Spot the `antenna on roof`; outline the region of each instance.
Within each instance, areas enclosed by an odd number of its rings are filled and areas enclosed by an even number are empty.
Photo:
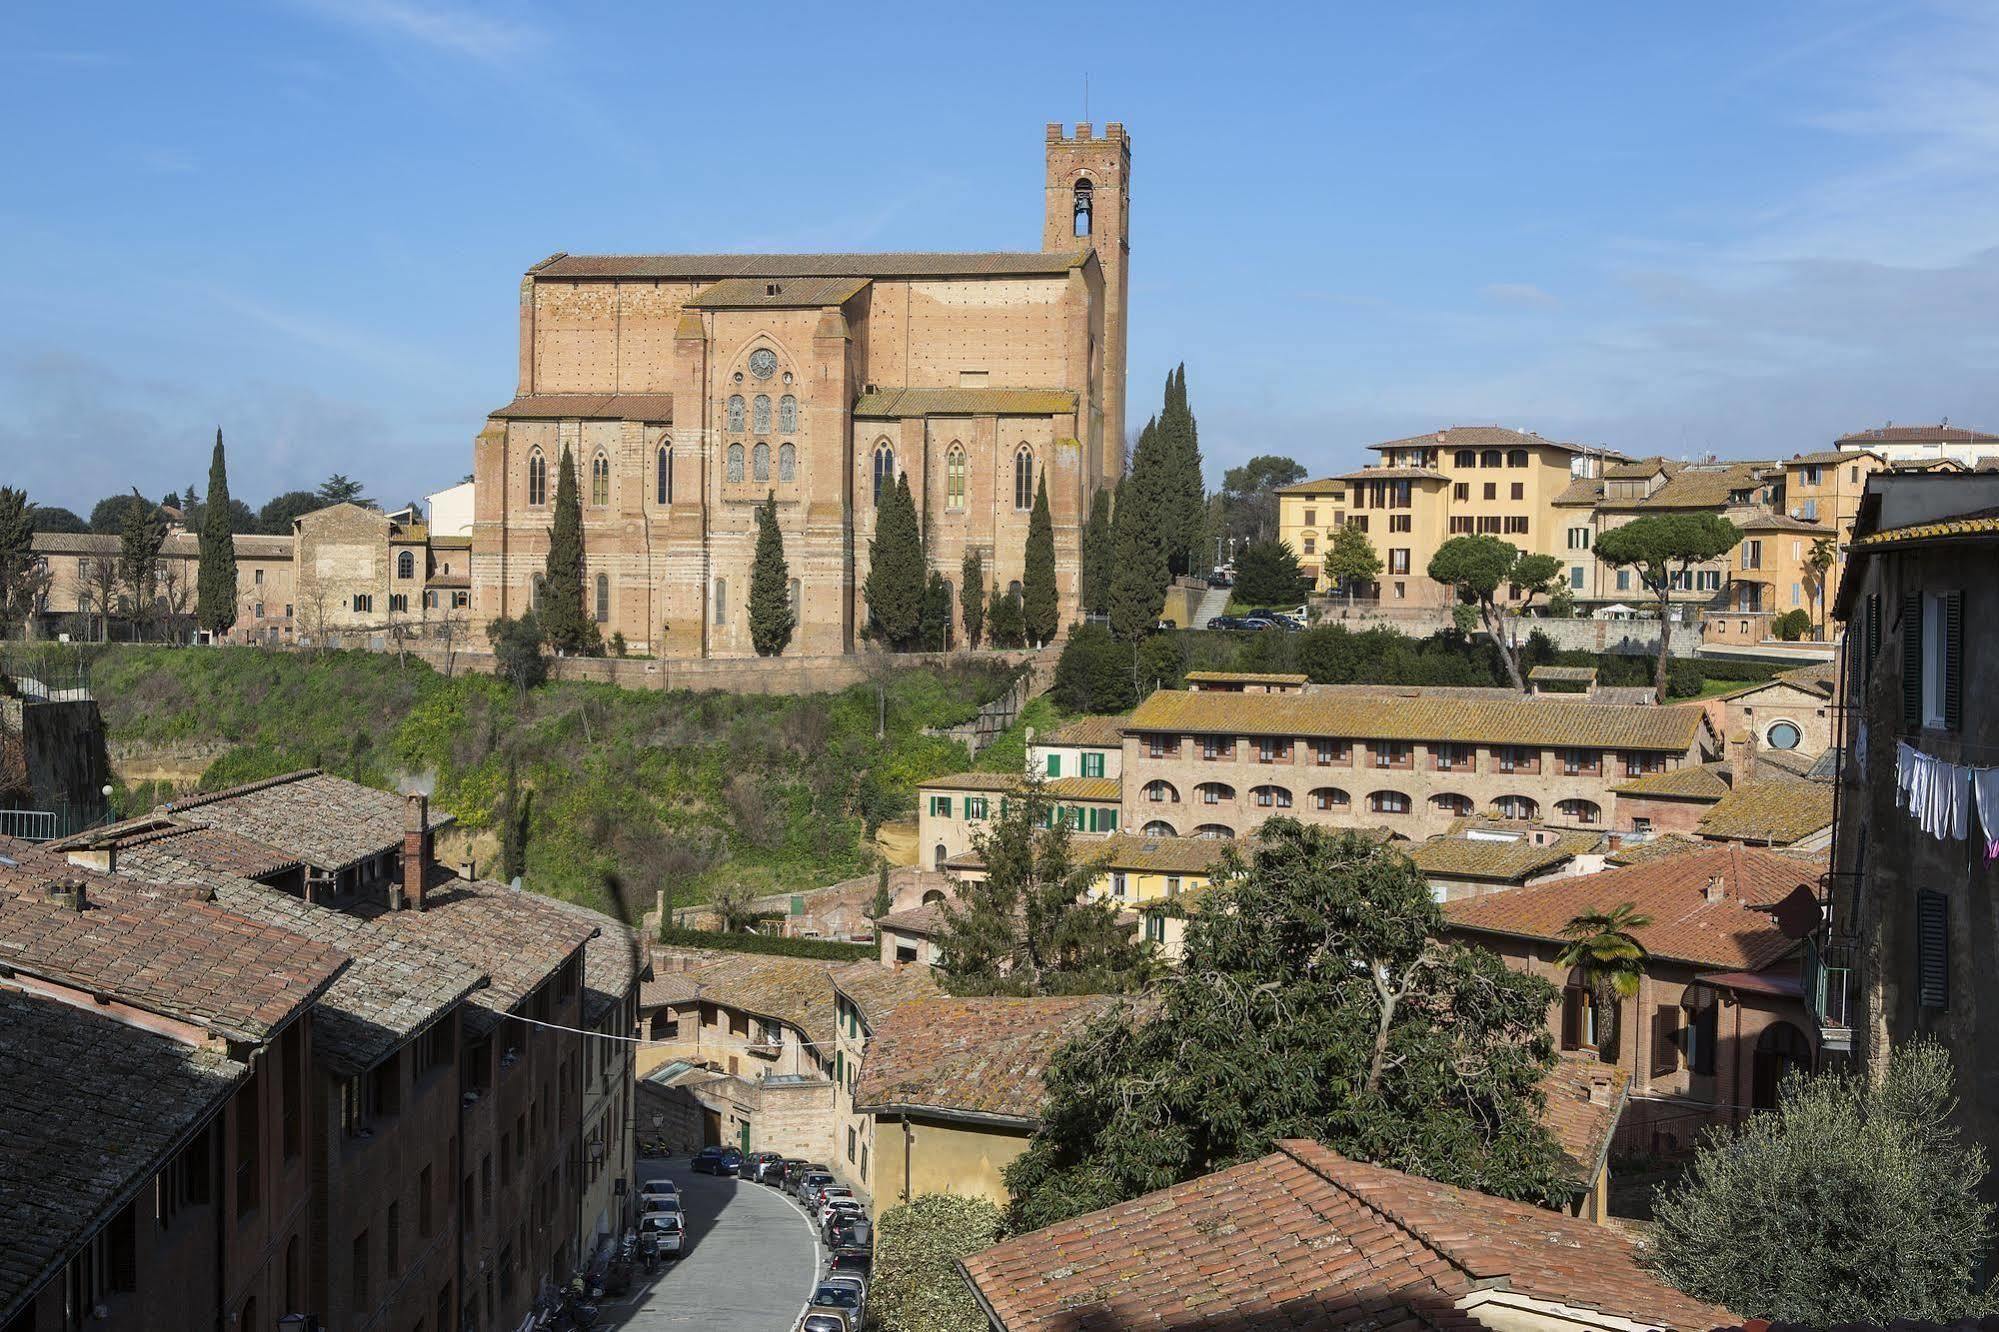
[[[1089,105],[1089,76],[1087,70],[1083,73],[1083,122],[1088,123],[1090,118]]]

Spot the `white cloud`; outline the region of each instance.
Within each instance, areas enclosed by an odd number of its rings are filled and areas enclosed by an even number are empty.
[[[415,43],[481,63],[505,65],[541,45],[542,33],[532,26],[461,6],[414,3],[410,0],[302,0],[308,8],[397,44]]]
[[[1502,282],[1488,284],[1481,288],[1481,295],[1496,303],[1519,306],[1550,307],[1560,304],[1559,298],[1539,287],[1530,283]]]

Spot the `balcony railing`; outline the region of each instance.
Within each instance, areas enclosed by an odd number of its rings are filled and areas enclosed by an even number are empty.
[[[40,842],[52,840],[61,834],[56,811],[5,809],[0,811],[0,836],[31,842]]]

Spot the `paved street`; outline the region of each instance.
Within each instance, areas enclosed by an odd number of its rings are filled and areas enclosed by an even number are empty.
[[[687,1216],[687,1240],[684,1255],[623,1299],[603,1301],[601,1328],[660,1329],[697,1327],[718,1332],[786,1332],[794,1325],[818,1277],[821,1259],[815,1235],[800,1209],[775,1189],[731,1178],[692,1174],[687,1157],[641,1161],[639,1179],[671,1178],[680,1188]]]

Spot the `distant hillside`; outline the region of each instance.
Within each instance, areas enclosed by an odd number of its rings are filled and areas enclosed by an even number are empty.
[[[510,755],[532,797],[526,878],[538,891],[598,905],[602,873],[618,871],[645,906],[659,885],[681,904],[704,900],[717,884],[737,881],[763,893],[827,884],[868,870],[867,826],[910,811],[914,782],[970,763],[962,745],[920,734],[923,727],[962,723],[1008,685],[1002,667],[893,671],[884,678],[886,731],[878,741],[875,685],[801,698],[626,691],[603,685],[549,684],[519,702],[511,687],[484,675],[445,678],[420,662],[355,651],[315,657],[249,648],[193,649],[133,648],[106,651],[94,661],[93,684],[115,749],[134,752],[143,771],[145,749],[228,745],[200,779],[205,790],[301,767],[321,767],[385,789],[416,775],[434,779],[436,803],[464,824],[484,874],[494,859]],[[146,782],[119,798],[120,813],[148,807],[168,792]]]

